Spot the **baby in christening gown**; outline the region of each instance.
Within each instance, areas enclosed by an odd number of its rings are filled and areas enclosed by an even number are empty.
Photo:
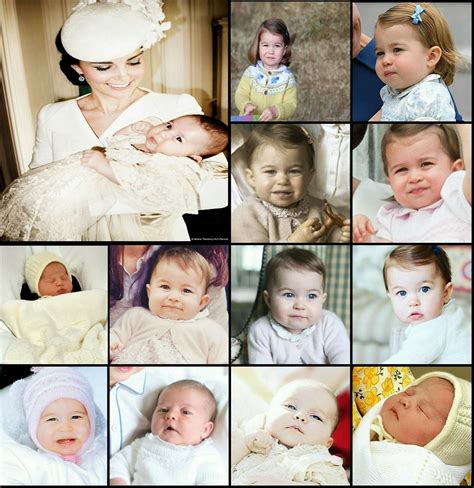
[[[139,213],[153,213],[181,215],[198,211],[198,191],[201,181],[214,170],[203,164],[201,159],[215,155],[225,149],[228,139],[228,127],[218,120],[199,115],[188,115],[163,123],[154,117],[131,125],[116,133],[110,140],[107,148],[94,148],[74,154],[60,161],[51,163],[30,171],[16,180],[6,189],[1,198],[0,219],[0,237],[10,240],[81,240],[81,234],[112,208],[117,203]]]
[[[260,484],[265,485],[311,484],[318,485],[349,485],[347,477],[342,465],[342,459],[329,453],[329,448],[333,442],[331,435],[338,423],[338,408],[335,396],[324,384],[310,380],[296,380],[285,385],[276,393],[265,416],[258,416],[251,420],[244,429],[246,435],[239,441],[233,431],[232,454],[232,485]]]

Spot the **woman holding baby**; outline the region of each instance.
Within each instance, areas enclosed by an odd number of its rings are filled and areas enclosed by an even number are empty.
[[[107,147],[110,137],[120,130],[146,118],[153,116],[165,121],[187,114],[201,114],[202,110],[196,100],[190,95],[176,95],[156,93],[140,87],[146,69],[143,57],[144,51],[165,36],[165,32],[170,26],[170,22],[165,22],[160,0],[133,7],[132,2],[114,3],[93,3],[81,1],[72,14],[66,21],[56,39],[56,44],[61,54],[60,68],[71,83],[90,87],[91,93],[75,99],[49,104],[42,108],[38,116],[36,139],[30,169],[34,169],[83,150],[82,165],[96,170],[98,152],[90,149],[98,146]],[[95,224],[82,235],[82,240],[163,240],[163,221],[167,220],[167,240],[189,240],[189,235],[181,215],[164,216],[159,214],[145,215],[119,200],[104,216],[98,216]],[[157,186],[143,177],[144,191],[157,192]]]

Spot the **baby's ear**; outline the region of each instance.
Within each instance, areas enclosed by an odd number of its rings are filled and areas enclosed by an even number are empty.
[[[207,295],[203,295],[200,301],[200,304],[201,310],[205,308],[208,305],[209,301],[209,296]]]
[[[255,186],[255,178],[253,172],[250,168],[246,168],[245,171],[245,173],[247,181],[253,189]]]
[[[327,298],[327,293],[323,293],[322,298],[322,304],[324,304]]]
[[[428,50],[427,61],[427,66],[430,68],[435,68],[438,63],[440,60],[442,53],[442,49],[438,46],[433,46]]]
[[[203,158],[201,156],[197,155],[190,155],[189,157],[199,163],[201,162]]]
[[[453,284],[452,282],[448,282],[445,286],[443,292],[443,304],[445,304],[445,305],[450,301],[453,289]]]
[[[332,446],[333,442],[333,438],[330,437],[327,442],[326,446],[328,449]]]
[[[452,171],[459,171],[464,169],[464,163],[462,159],[456,159],[452,164]]]
[[[147,296],[149,297],[151,289],[150,284],[146,284]]]
[[[268,308],[272,307],[271,306],[271,301],[270,296],[267,290],[265,290],[264,289],[263,294],[264,301]]]
[[[203,426],[203,429],[201,435],[201,439],[203,440],[209,437],[212,432],[214,427],[214,423],[210,421]]]

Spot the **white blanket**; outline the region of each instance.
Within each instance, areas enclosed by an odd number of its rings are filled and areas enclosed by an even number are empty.
[[[444,464],[440,459],[431,452],[423,447],[392,442],[370,441],[370,427],[374,419],[380,412],[385,399],[376,405],[366,413],[353,435],[353,485],[459,485],[471,466],[452,466]]]
[[[24,363],[28,364],[47,363],[64,364],[103,363],[107,363],[107,334],[106,330],[107,312],[107,292],[103,290],[90,290],[86,291],[45,298],[34,301],[12,300],[0,306],[0,320],[4,321],[16,338],[8,347],[5,353],[5,363]]]

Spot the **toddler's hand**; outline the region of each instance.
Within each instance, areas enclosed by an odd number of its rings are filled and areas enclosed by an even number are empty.
[[[350,242],[351,232],[350,223],[351,223],[350,219],[347,219],[343,221],[343,225],[341,228],[341,234],[339,242],[342,243],[348,243]]]
[[[251,103],[247,103],[244,108],[244,115],[249,115],[253,113],[257,107],[253,104]]]
[[[374,234],[375,230],[369,218],[364,215],[360,214],[353,217],[353,236],[354,242],[363,242],[365,238],[367,238],[370,234]]]
[[[318,218],[308,218],[307,220],[297,227],[293,233],[288,237],[288,242],[315,242],[321,237],[327,233],[327,229],[325,225],[322,225]]]
[[[266,454],[270,451],[273,444],[275,442],[272,436],[267,432],[263,430],[258,430],[252,433],[245,436],[245,441],[249,450],[256,453],[262,454]]]
[[[270,121],[277,118],[278,114],[277,109],[273,106],[266,108],[262,113],[259,118],[259,121]]]
[[[93,169],[97,171],[105,164],[108,164],[108,161],[104,154],[100,151],[91,149],[92,150],[86,150],[82,152],[81,160],[81,164],[86,167]]]

